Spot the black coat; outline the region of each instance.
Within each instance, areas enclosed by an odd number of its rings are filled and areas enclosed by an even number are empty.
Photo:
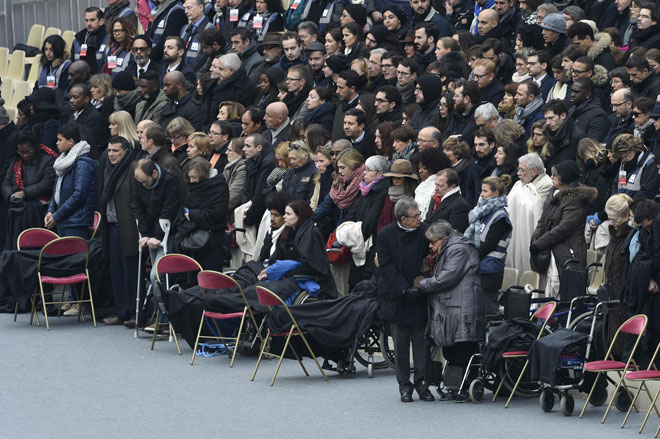
[[[374,147],[374,136],[369,132],[365,130],[363,138],[359,142],[355,142],[351,141],[352,147],[362,154],[365,159],[375,154]]]
[[[433,209],[435,200],[431,199],[425,222],[430,225],[440,219],[448,221],[454,229],[461,233],[465,232],[469,225],[468,214],[470,209],[460,192],[456,192],[442,200],[435,210]]]
[[[163,65],[159,62],[154,61],[152,60],[149,64],[146,70],[148,72],[153,72],[159,75],[161,75],[163,69]],[[138,67],[133,57],[128,66],[125,70],[127,73],[131,74],[133,78],[138,79]]]
[[[634,134],[634,122],[631,115],[626,118],[622,118],[614,117],[610,119],[611,125],[610,129],[607,134],[604,140],[608,148],[611,148],[612,143],[617,136],[621,134]]]
[[[651,69],[648,76],[639,84],[631,83],[630,89],[633,94],[636,98],[641,97],[645,97],[655,99],[660,91],[660,77],[657,76],[655,72]]]
[[[504,95],[504,87],[500,81],[495,77],[488,85],[481,90],[481,103],[491,103],[497,107]]]
[[[146,30],[146,34],[150,39],[154,40],[154,34],[161,25],[163,30],[161,39],[155,43],[152,49],[151,56],[153,60],[159,61],[162,59],[165,40],[167,36],[179,36],[183,27],[189,22],[182,6],[172,11],[177,5],[181,6],[181,2],[174,2],[165,9],[159,10]]]
[[[150,189],[146,188],[141,184],[135,184],[133,187],[133,200],[132,209],[133,215],[138,222],[138,230],[143,237],[152,237],[161,240],[164,238],[164,233],[159,224],[159,219],[168,219],[173,223],[178,214],[181,202],[181,193],[178,180],[175,174],[167,168],[160,167],[160,175],[158,180],[156,186]],[[174,237],[174,223],[171,230],[170,237]]]
[[[602,142],[609,131],[610,127],[610,122],[605,112],[599,102],[595,99],[590,99],[576,106],[569,110],[568,118],[572,119],[573,124],[572,135],[572,139],[581,139],[586,137],[590,137]]]
[[[476,206],[481,192],[481,183],[483,179],[491,175],[496,166],[495,157],[496,151],[494,147],[488,156],[480,157],[475,153],[468,166],[468,174],[466,182],[465,192],[464,196],[468,206]]]
[[[267,142],[271,145],[273,149],[281,142],[289,141],[291,133],[291,126],[290,122],[287,122],[286,126],[281,130],[275,138],[272,137],[272,133],[270,129],[266,129],[263,133],[265,135]]]
[[[375,184],[366,196],[360,195],[349,211],[346,218],[347,221],[362,221],[362,235],[365,241],[370,237],[374,236],[374,246],[377,232],[378,219],[382,211],[386,196],[388,192],[388,183],[387,178],[383,178]]]
[[[246,159],[246,180],[242,196],[241,205],[252,200],[252,206],[248,209],[244,223],[249,226],[259,224],[265,209],[265,195],[266,179],[274,167],[274,155],[271,148],[264,147],[259,155],[255,158]]]
[[[300,199],[309,202],[315,190],[315,186],[314,177],[318,171],[313,161],[310,159],[306,164],[298,168],[292,168],[286,171],[283,178],[282,187],[282,191],[288,193],[296,199]]]
[[[90,103],[84,108],[82,112],[75,121],[79,127],[82,140],[86,141],[90,144],[91,150],[90,155],[94,158],[100,157],[100,153],[107,148],[108,133],[107,124],[100,112]],[[71,121],[74,121],[72,114]]]
[[[202,131],[204,127],[204,116],[201,111],[201,107],[199,103],[192,98],[192,94],[188,93],[179,101],[178,106],[172,98],[167,102],[163,108],[161,115],[161,124],[164,128],[173,119],[177,117],[182,117],[188,120],[196,131]]]
[[[306,120],[311,124],[319,124],[323,126],[329,133],[332,132],[334,115],[335,113],[335,107],[334,103],[330,102],[326,102],[321,105],[315,109],[309,110],[305,116],[305,120]]]
[[[257,87],[254,82],[247,77],[245,70],[242,66],[237,70],[227,79],[218,83],[214,90],[215,96],[218,103],[225,101],[232,101],[241,103],[246,108],[253,105],[258,91]]]
[[[634,45],[642,46],[646,48],[647,50],[653,48],[660,48],[660,23],[643,30],[637,29]]]
[[[550,147],[550,154],[545,162],[546,168],[551,170],[553,166],[565,160],[575,160],[577,141],[574,140],[573,135],[573,123],[571,119],[567,118],[556,132],[549,132],[548,138]]]
[[[414,231],[406,232],[395,222],[386,226],[379,232],[378,249],[379,269],[378,269],[380,305],[380,315],[381,319],[394,322],[400,325],[407,325],[422,326],[426,324],[428,309],[428,299],[425,295],[406,297],[402,292],[408,287],[413,286],[414,279],[420,274],[422,260],[428,252],[428,240],[423,235],[429,226],[423,223]]]
[[[450,123],[445,135],[445,139],[451,135],[460,134],[467,143],[471,146],[473,145],[474,133],[477,129],[476,123],[474,117],[474,113],[477,107],[475,104],[467,114],[462,114],[458,111],[454,111],[452,114]]]

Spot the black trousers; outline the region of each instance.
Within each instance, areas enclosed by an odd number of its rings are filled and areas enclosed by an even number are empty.
[[[487,274],[481,274],[481,281],[486,315],[499,315],[498,294],[503,282],[503,275],[492,273]]]
[[[411,392],[415,389],[420,394],[428,387],[426,380],[427,351],[425,341],[425,326],[417,326],[399,325],[395,323],[391,323],[391,331],[394,339],[395,361],[395,367],[396,375],[399,386],[400,393]],[[414,369],[414,384],[410,382],[410,346],[412,342],[412,346]]]
[[[121,238],[119,226],[116,224],[109,224],[108,231],[108,242],[110,254],[110,265],[112,285],[112,289],[115,301],[115,305],[118,318],[124,321],[129,320],[135,316],[137,281],[138,256],[124,256],[121,246]]]

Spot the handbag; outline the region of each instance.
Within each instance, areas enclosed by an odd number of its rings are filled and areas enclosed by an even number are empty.
[[[211,231],[201,229],[197,229],[182,239],[180,243],[180,247],[182,251],[187,252],[204,250],[205,248],[209,246],[211,237]]]
[[[335,251],[327,252],[328,259],[331,264],[343,264],[349,262],[351,258],[351,253],[348,247],[342,246],[339,252]],[[330,235],[327,241],[326,245],[326,249],[337,248],[332,246],[337,240],[336,235],[336,231],[333,231]]]
[[[532,270],[538,273],[542,274],[546,273],[549,267],[551,260],[551,251],[550,248],[538,251],[536,254],[530,255],[530,265]]]

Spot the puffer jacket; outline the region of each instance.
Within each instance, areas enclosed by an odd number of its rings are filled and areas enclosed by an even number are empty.
[[[438,347],[450,346],[460,342],[478,342],[483,340],[486,325],[485,312],[479,270],[480,261],[477,249],[460,233],[453,231],[444,244],[436,260],[432,277],[422,280],[419,287],[423,292],[430,295],[429,323],[427,327],[427,336],[431,338]]]
[[[283,191],[288,193],[296,199],[300,199],[309,202],[313,194],[315,186],[314,177],[318,171],[313,161],[310,159],[302,166],[298,168],[293,168],[286,171],[283,178],[282,189]]]
[[[89,227],[93,225],[93,221],[96,202],[96,171],[98,163],[86,153],[78,158],[62,177],[62,181],[60,189],[60,205],[58,206],[53,196],[48,210],[53,213],[53,217],[58,225],[64,227]]]
[[[545,201],[541,217],[531,237],[531,241],[539,251],[550,248],[554,256],[558,271],[561,272],[564,262],[569,259],[576,259],[579,263],[579,268],[584,269],[586,265],[587,250],[584,235],[584,228],[588,211],[588,207],[595,199],[598,191],[594,188],[575,183],[573,183],[566,188],[553,195],[549,195]]]
[[[570,110],[568,116],[573,122],[571,139],[581,139],[587,137],[594,138],[600,142],[604,140],[610,128],[610,122],[605,112],[599,102],[595,99],[590,99],[574,107]]]

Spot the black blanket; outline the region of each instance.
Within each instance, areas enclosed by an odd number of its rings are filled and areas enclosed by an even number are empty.
[[[554,386],[556,383],[556,373],[559,366],[560,354],[565,353],[576,353],[583,361],[588,337],[586,334],[564,328],[560,328],[555,332],[539,339],[534,342],[531,347],[528,355],[531,377],[531,381],[539,381]]]
[[[14,312],[15,303],[19,303],[19,311],[29,311],[31,294],[38,288],[37,267],[40,252],[36,250],[8,250],[0,253],[0,312]],[[91,241],[90,246],[89,272],[96,307],[108,304],[112,299],[111,282],[109,276],[108,264],[102,259],[101,242],[100,238]],[[65,257],[57,256],[45,256],[41,273],[52,276],[65,276],[80,273],[80,267],[84,265],[84,255],[74,255]]]
[[[490,332],[488,338],[488,342],[484,359],[484,367],[486,371],[497,372],[495,367],[503,352],[515,350],[528,350],[535,340],[540,328],[540,324],[523,318],[513,318],[505,321]]]

